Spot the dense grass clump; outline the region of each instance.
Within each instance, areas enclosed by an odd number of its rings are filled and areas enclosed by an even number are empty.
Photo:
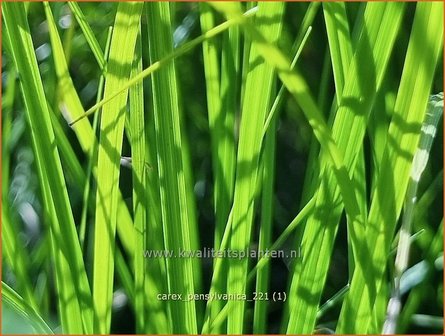
[[[443,6],[442,2],[298,3],[272,2],[202,2],[42,3],[2,2],[2,275],[2,329],[3,333],[144,334],[180,334],[443,333],[443,125]]]

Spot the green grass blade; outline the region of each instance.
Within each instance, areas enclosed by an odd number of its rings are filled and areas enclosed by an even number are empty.
[[[129,265],[122,252],[118,247],[115,251],[116,255],[115,256],[115,266],[119,277],[122,283],[124,289],[129,298],[131,304],[134,309],[135,305],[134,275],[130,269]]]
[[[87,178],[83,169],[79,161],[64,132],[59,120],[50,109],[51,119],[55,134],[58,148],[60,149],[60,154],[63,166],[66,170],[67,175],[71,180],[71,184],[79,187],[86,185]],[[134,303],[133,282],[133,275],[126,264],[124,258],[120,249],[116,249],[116,266],[118,275],[122,279],[123,285],[129,297],[132,304]],[[91,195],[91,198],[88,198],[88,208],[91,215],[94,216],[95,195]],[[82,245],[82,238],[83,240],[82,231],[82,221],[79,228],[79,240]]]
[[[312,136],[307,162],[307,166],[312,168],[307,170],[303,184],[303,188],[300,206],[302,206],[312,197],[313,193],[311,189],[316,187],[310,185],[317,181],[313,176],[318,176],[319,163],[318,158],[319,144],[316,138]],[[324,105],[326,105],[327,97],[327,89],[330,84],[329,80],[330,73],[332,72],[330,63],[329,52],[326,51],[320,83],[320,92],[318,96],[318,102],[321,112],[325,110]],[[300,33],[306,30],[309,32],[312,28],[311,26],[321,5],[321,2],[311,2],[306,12],[300,29],[301,29]],[[294,246],[300,246],[300,241],[301,233],[304,227],[300,227],[295,233]],[[296,42],[303,41],[302,46],[304,43],[304,37],[302,35],[301,38],[297,38]],[[287,306],[285,306],[284,316],[288,316]]]
[[[217,230],[220,232],[215,232],[215,248],[219,247],[232,204],[235,175],[235,168],[236,154],[234,129],[235,127],[235,117],[238,101],[238,95],[240,75],[239,65],[240,43],[240,34],[239,27],[235,26],[230,28],[223,35],[223,44],[221,52],[221,75],[220,96],[222,101],[221,106],[221,117],[223,120],[220,125],[222,131],[219,135],[218,157],[222,170],[221,184],[219,194],[221,205],[215,201],[218,207],[216,210],[217,222]]]
[[[215,132],[214,136],[218,146],[214,165],[218,165],[214,169],[216,177],[215,181],[215,190],[214,198],[216,222],[214,245],[215,251],[228,247],[228,239],[231,228],[231,223],[228,219],[232,205],[235,174],[235,138],[234,129],[238,98],[239,74],[240,33],[238,26],[230,27],[223,37],[223,45],[221,53],[221,83],[220,87],[221,111],[215,121],[222,129],[222,133],[215,124]],[[212,324],[220,312],[225,302],[214,300],[207,303],[204,321],[203,332],[212,333],[226,332],[226,324]],[[210,293],[226,293],[228,265],[227,261],[222,258],[217,258],[214,263]],[[216,187],[219,182],[220,188]]]
[[[253,216],[253,201],[255,196],[258,171],[258,165],[265,117],[270,108],[271,100],[271,91],[274,77],[273,68],[263,62],[253,65],[254,60],[260,55],[257,45],[253,44],[250,53],[249,67],[252,67],[246,79],[240,129],[235,185],[233,209],[233,217],[231,243],[230,248],[235,251],[244,251],[249,247]],[[281,18],[284,8],[283,3],[261,3],[259,5],[256,22],[269,41],[277,41],[281,28]],[[228,293],[237,294],[246,292],[246,282],[248,267],[248,258],[238,260],[233,258],[229,260],[229,269],[227,287]],[[231,312],[228,318],[228,333],[242,333],[245,305],[244,301],[229,301],[229,308]],[[271,19],[274,24],[269,24]]]
[[[17,86],[16,83],[16,72],[14,66],[10,66],[6,88],[2,98],[2,134],[3,138],[2,145],[2,205],[1,210],[2,214],[2,235],[3,241],[2,252],[5,257],[7,263],[12,270],[17,280],[18,291],[36,311],[39,311],[34,296],[30,278],[27,272],[29,265],[26,250],[19,238],[19,233],[17,225],[13,225],[10,209],[9,190],[7,187],[10,183],[10,170],[11,158],[13,151],[11,138],[12,133],[13,113],[14,99]]]
[[[49,326],[30,304],[11,288],[7,284],[2,281],[1,283],[2,297],[2,333],[7,334],[22,333],[25,327],[29,326],[33,333],[40,334],[53,334],[53,332]],[[8,320],[4,318],[7,317],[17,322],[17,317],[11,317],[14,315],[19,316],[22,324],[18,332],[18,326],[8,326]]]
[[[97,159],[97,142],[95,141],[92,147],[92,153],[90,153],[90,159],[88,163],[86,175],[86,180],[85,187],[83,193],[83,204],[80,224],[79,235],[80,241],[82,248],[84,247],[86,228],[88,205],[89,205],[91,189],[90,181],[93,171],[93,167],[96,167]],[[98,102],[101,98],[103,94],[103,90],[105,81],[105,73],[101,75],[99,80],[98,89],[96,100]],[[108,31],[107,41],[105,51],[105,55],[108,59],[111,40],[112,32],[111,26]],[[99,122],[99,112],[94,117],[92,128],[93,128],[93,134],[96,134]],[[118,221],[122,221],[123,223],[128,222],[123,217]],[[123,206],[122,202],[118,203]],[[125,210],[127,208],[124,206]]]
[[[193,173],[190,150],[189,139],[186,135],[185,128],[186,124],[184,121],[183,109],[180,109],[181,130],[185,130],[182,132],[182,156],[184,172],[185,186],[187,206],[189,222],[189,226],[190,246],[191,250],[197,251],[200,250],[200,236],[198,226],[196,208],[196,202],[194,189],[195,183]],[[196,257],[191,257],[195,293],[203,293],[202,282],[202,268],[201,270],[202,260]],[[202,317],[204,309],[204,303],[201,301],[197,301],[196,304],[197,326],[202,324]]]
[[[239,64],[239,31],[238,27],[233,27],[223,34],[223,45],[221,53],[221,69],[220,71],[217,43],[214,39],[203,42],[204,67],[206,78],[206,90],[212,150],[212,156],[214,176],[214,193],[213,200],[216,223],[215,229],[214,248],[219,249],[232,203],[235,172],[235,151],[234,124],[237,96]],[[203,32],[211,30],[214,26],[214,13],[207,4],[200,4],[201,16],[201,28]],[[212,321],[225,302],[217,300],[210,305],[210,318]],[[217,293],[226,293],[226,281],[225,277],[219,277],[214,284]],[[223,329],[215,329],[210,333],[223,333]]]
[[[324,150],[325,154],[329,154],[329,160],[333,163],[335,176],[347,211],[348,217],[355,223],[352,227],[358,231],[354,240],[358,243],[360,239],[365,238],[357,234],[363,229],[363,214],[360,214],[357,201],[354,194],[349,192],[351,189],[351,182],[348,176],[348,171],[343,162],[343,156],[336,145],[327,126],[314,102],[302,77],[295,73],[288,71],[289,67],[289,63],[285,56],[277,49],[266,43],[264,39],[256,29],[247,20],[243,20],[244,26],[249,34],[257,41],[261,41],[262,56],[277,68],[280,78],[290,91],[296,98],[306,115],[314,131]],[[311,309],[311,319],[298,319],[308,327],[315,320],[317,302],[314,299],[314,304]],[[220,6],[216,3],[212,4],[226,13],[229,17],[233,17],[239,14],[235,6],[230,9]],[[388,52],[384,52],[382,57],[384,66],[387,63],[388,57]],[[324,280],[314,283],[320,288],[317,295],[319,295],[323,286]],[[349,169],[353,168],[354,158],[353,154],[346,157],[351,161]],[[359,133],[364,134],[364,127],[358,124]],[[376,78],[377,83],[381,82],[383,71]],[[389,41],[395,37],[394,30],[389,35]],[[350,142],[349,136],[339,140]],[[358,150],[357,143],[354,143],[353,150]],[[370,89],[370,83],[368,81],[365,89]],[[351,117],[350,121],[354,126],[355,119]],[[315,254],[318,254],[319,250],[315,248]],[[301,305],[292,305],[295,307],[304,307]],[[298,320],[290,319],[294,323]],[[372,37],[375,40],[375,31]],[[325,259],[326,265],[329,258]],[[335,138],[339,135],[334,133]],[[310,333],[313,329],[306,331]],[[326,246],[329,252],[330,247]],[[386,47],[386,51],[391,49]],[[355,112],[351,114],[355,117]],[[314,284],[313,279],[310,283]],[[368,43],[367,40],[362,43]]]
[[[87,178],[83,169],[61,126],[60,122],[50,108],[51,119],[55,134],[58,148],[60,149],[60,154],[63,166],[66,170],[67,176],[71,178],[71,184],[79,187],[86,185]],[[133,276],[128,267],[128,266],[121,262],[124,258],[120,249],[116,250],[117,259],[121,258],[120,260],[116,260],[117,273],[122,280],[124,287],[128,294],[131,303],[133,303],[134,294],[133,293]],[[88,205],[89,212],[94,217],[95,194],[87,199],[88,204],[84,203],[84,205]],[[82,229],[82,221],[79,227],[79,240],[82,247],[83,236]]]
[[[152,167],[147,173],[147,198],[149,207],[147,223],[147,229],[150,234],[147,235],[147,249],[158,250],[165,250],[163,234],[163,228],[161,216],[160,186],[157,160],[156,135],[153,111],[153,101],[150,99],[150,104],[145,116],[147,152],[146,155],[148,161]],[[168,292],[166,269],[166,262],[164,258],[148,258],[146,262],[147,275],[146,280],[145,296],[150,297],[159,293],[164,293]],[[149,305],[147,315],[154,314],[159,316],[154,318],[160,321],[158,325],[151,324],[150,333],[167,334],[172,332],[172,322],[169,313],[168,302],[161,301],[157,300],[148,300]],[[148,25],[144,25],[142,37],[142,41],[148,41]],[[143,55],[149,55],[149,43],[142,43]],[[148,17],[148,6],[145,6],[145,13]]]
[[[113,104],[106,104],[103,108],[101,121],[97,171],[97,186],[94,249],[93,282],[93,291],[94,305],[96,316],[93,330],[98,333],[108,333],[110,328],[113,286],[114,266],[115,235],[118,211],[120,163],[127,98],[127,91],[125,91],[114,100]],[[143,3],[119,3],[111,42],[104,97],[108,97],[111,92],[115,92],[130,76],[131,67],[134,57],[134,52]]]
[[[429,283],[425,280],[423,283],[415,287],[409,292],[408,297],[403,307],[398,323],[397,333],[405,333],[410,324],[412,315],[419,310],[418,309],[426,293],[430,288]],[[430,266],[430,270],[433,268],[434,260],[443,250],[443,218],[436,232],[432,233],[430,237],[425,241],[427,246],[424,251],[422,258],[428,262]],[[433,277],[431,270],[427,276],[429,278]],[[420,209],[421,199],[418,204]],[[442,175],[441,181],[443,181],[443,177]],[[440,192],[442,192],[442,187]]]
[[[417,197],[417,191],[420,179],[428,162],[431,148],[437,129],[438,123],[442,116],[443,112],[443,93],[430,97],[426,114],[425,119],[422,125],[418,147],[414,155],[410,179],[405,197],[405,202],[403,218],[395,262],[394,283],[393,293],[388,304],[387,315],[382,333],[385,334],[392,334],[396,332],[397,319],[400,313],[401,304],[400,283],[400,278],[407,268],[409,255],[411,235],[411,229],[414,215],[413,215]]]
[[[235,5],[226,7],[214,2],[212,5],[223,12],[230,18],[237,18],[243,20],[243,26],[248,34],[258,43],[258,47],[261,56],[277,70],[280,78],[288,89],[295,97],[301,106],[306,116],[316,135],[334,167],[334,172],[340,186],[346,207],[350,209],[351,217],[354,218],[354,214],[358,212],[357,207],[357,202],[354,196],[347,192],[351,183],[346,169],[343,163],[343,156],[332,137],[331,133],[326,124],[309,91],[307,84],[301,75],[290,70],[290,61],[282,54],[280,50],[266,40],[254,25],[241,16],[239,9]]]
[[[278,250],[294,231],[313,210],[315,203],[315,198],[311,198],[308,202],[269,248],[269,250]],[[227,303],[213,321],[207,318],[203,327],[202,334],[207,334],[209,330],[214,330],[211,328],[217,328],[227,317],[230,311]],[[271,258],[266,256],[262,256],[257,263],[248,274],[247,281],[249,283],[254,279],[258,271],[267,265]],[[220,249],[227,249],[229,243],[229,239],[231,229],[232,215],[231,211],[221,245]],[[212,277],[212,285],[215,278],[221,277],[221,258],[218,257]],[[213,293],[211,287],[210,293]]]
[[[209,120],[209,125],[212,147],[212,153],[218,153],[218,148],[221,142],[221,128],[223,127],[224,114],[221,107],[220,88],[220,66],[219,66],[217,42],[215,39],[202,42],[203,50],[204,68],[206,79],[206,92]],[[224,196],[227,200],[227,190],[225,189],[225,181],[223,173],[225,172],[223,165],[224,163],[218,155],[212,155],[213,164],[213,169],[215,176],[214,198],[215,216],[217,221],[215,231],[215,246],[221,242],[225,223],[224,217],[228,215],[228,210],[220,214],[221,211],[230,206],[229,202],[224,201]],[[200,15],[201,29],[204,33],[214,27],[214,14],[208,4],[200,3]],[[227,131],[223,130],[224,134]]]
[[[163,227],[165,248],[177,252],[181,250],[191,250],[190,228],[194,226],[189,217],[184,171],[184,164],[181,149],[181,133],[175,65],[170,61],[164,68],[152,75],[152,82],[154,102],[154,117],[156,133],[157,160],[160,186],[161,212]],[[149,17],[148,27],[149,31],[150,59],[153,62],[172,53],[173,47],[169,3],[149,3],[147,10]],[[175,258],[168,258],[166,264],[168,287],[168,292],[185,295],[194,294],[194,285],[193,262],[190,258],[181,259]],[[195,301],[168,301],[172,320],[173,333],[197,333]]]
[[[345,83],[346,78],[352,56],[352,48],[348,20],[346,14],[345,3],[337,2],[323,2],[323,9],[325,20],[332,63],[336,92],[335,90],[337,102],[340,102]]]
[[[348,76],[349,68],[352,58],[352,45],[347,15],[344,3],[332,3],[323,3],[324,14],[327,32],[335,85],[335,98],[333,104],[334,110],[340,106],[346,78]],[[365,158],[363,148],[358,155],[358,160],[354,177],[355,191],[360,209],[360,214],[362,214],[363,218],[367,218],[366,197],[366,185]],[[347,229],[352,232],[348,236],[348,249],[352,252],[354,249],[353,245],[358,243],[354,241],[354,234],[363,235],[363,228],[360,233],[355,233],[353,227]],[[354,267],[354,253],[348,253],[349,273],[351,278]],[[330,120],[334,120],[335,113],[331,113]]]
[[[381,285],[386,265],[386,260],[397,220],[400,213],[409,178],[412,161],[419,137],[421,124],[423,117],[436,64],[443,43],[442,30],[437,35],[437,27],[443,26],[442,3],[418,3],[404,68],[391,124],[388,133],[388,139],[381,165],[388,168],[382,170],[378,178],[376,189],[371,205],[368,223],[369,227],[366,234],[369,246],[374,246],[372,258],[363,266],[369,268],[366,276],[355,272],[351,284],[351,289],[343,305],[337,330],[340,333],[367,333],[370,322],[372,309],[376,295]]]
[[[268,43],[258,30],[249,22],[245,20],[243,20],[244,26],[250,35],[258,44],[258,48],[260,51],[260,55],[275,67],[277,68],[280,78],[286,86],[297,99],[306,115],[317,137],[322,145],[330,155],[330,158],[334,164],[336,176],[341,189],[343,190],[342,195],[349,211],[351,218],[358,218],[358,206],[355,197],[347,191],[351,183],[344,165],[342,156],[332,138],[325,122],[308,91],[307,85],[302,77],[293,72],[289,72],[290,63],[282,53],[275,47]],[[214,6],[225,13],[229,17],[235,17],[240,15],[239,9],[234,5],[232,7],[220,5],[213,2]],[[240,315],[236,311],[235,316]]]
[[[5,90],[3,91],[1,104],[2,114],[2,132],[3,136],[2,147],[2,198],[6,200],[8,191],[7,185],[9,185],[11,168],[10,167],[12,150],[11,137],[13,118],[13,110],[16,88],[17,90],[17,82],[16,78],[17,74],[14,65],[10,65],[8,71],[8,76],[5,85]],[[6,31],[4,40],[7,40],[8,33]],[[10,49],[6,52],[10,54]]]
[[[221,108],[220,89],[220,69],[218,55],[217,41],[214,39],[202,42],[205,75],[207,79],[206,82],[206,92],[209,120],[209,124],[212,146],[212,153],[218,153],[218,146],[221,138],[220,131],[224,116]],[[212,155],[213,165],[213,169],[215,173],[215,188],[214,195],[215,213],[217,220],[217,232],[215,232],[215,240],[220,241],[223,233],[219,232],[221,224],[218,226],[219,219],[217,206],[220,195],[219,189],[222,188],[221,183],[224,182],[222,174],[224,171],[218,156]],[[210,7],[206,4],[200,2],[200,15],[201,29],[204,34],[215,26],[214,21],[214,14]],[[224,195],[224,189],[222,195]]]
[[[91,302],[91,296],[76,230],[67,192],[59,155],[55,142],[50,116],[40,76],[23,4],[19,3],[2,4],[5,24],[8,28],[9,39],[16,41],[12,47],[13,58],[20,76],[21,89],[26,108],[27,119],[31,129],[32,138],[38,169],[40,181],[42,186],[45,211],[50,221],[53,251],[55,262],[56,277],[59,296],[59,308],[63,330],[67,332],[76,333],[91,332],[92,319]]]
[[[375,303],[373,309],[371,321],[370,326],[368,329],[368,334],[374,333],[376,334],[381,333],[381,327],[383,324],[385,319],[385,315],[387,303],[387,298],[389,297],[391,289],[386,280],[382,285],[376,297]],[[387,277],[387,274],[384,274],[385,278]]]
[[[105,57],[99,44],[94,34],[83,13],[78,3],[73,1],[69,1],[68,4],[84,34],[86,40],[91,49],[96,60],[102,71],[105,71],[106,63]]]

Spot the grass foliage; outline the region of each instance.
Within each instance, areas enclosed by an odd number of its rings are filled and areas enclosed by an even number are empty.
[[[442,161],[441,119],[443,107],[443,92],[443,6],[442,2],[292,3],[276,2],[221,2],[199,3],[130,2],[98,4],[2,2],[3,47],[2,146],[3,332],[96,334],[117,333],[163,334],[322,333],[440,332],[441,291],[443,280],[437,270],[443,264]],[[299,250],[299,257],[289,260],[238,258],[147,258],[143,251],[197,251],[209,246],[217,250]],[[30,175],[36,182],[27,201],[16,187],[20,163],[19,150],[30,152]],[[245,294],[247,299],[190,300],[190,294]],[[435,307],[424,307],[425,300],[438,300]],[[161,298],[160,294],[175,294],[181,298]],[[31,230],[37,220],[37,237]],[[30,329],[13,329],[18,323]]]

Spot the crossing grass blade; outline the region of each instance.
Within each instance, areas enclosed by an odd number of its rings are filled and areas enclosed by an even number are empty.
[[[443,5],[439,3],[418,3],[401,81],[392,119],[388,132],[388,138],[381,165],[388,168],[380,172],[370,209],[367,231],[366,235],[369,246],[375,247],[372,251],[372,258],[363,266],[369,268],[366,277],[355,272],[351,284],[351,289],[343,305],[337,329],[338,333],[366,333],[370,324],[371,313],[375,298],[381,286],[386,265],[386,260],[397,220],[400,213],[409,178],[412,161],[419,137],[421,124],[425,113],[425,109],[437,61],[443,40],[441,29],[439,35],[436,28],[443,26]]]
[[[56,116],[50,107],[51,120],[56,138],[57,145],[60,151],[60,154],[63,167],[66,169],[67,179],[73,185],[82,187],[82,186],[86,185],[87,177],[64,131],[59,119]],[[133,282],[132,273],[125,261],[120,247],[116,251],[116,267],[118,275],[122,281],[124,288],[130,299],[130,303],[134,304]],[[95,194],[87,201],[88,210],[93,217],[94,215]],[[82,231],[82,221],[79,227],[79,242],[82,244],[84,237]]]
[[[69,121],[84,115],[85,112],[71,79],[65,54],[55,21],[48,3],[44,3],[45,11],[49,28],[50,39],[54,56],[54,63],[57,76],[59,83],[59,90],[61,94],[59,105],[55,110],[61,111],[65,118]],[[118,205],[119,209],[118,215],[119,217],[117,228],[119,236],[127,252],[131,257],[134,253],[134,235],[132,221],[130,215],[121,195],[119,195]],[[98,144],[95,133],[88,119],[83,119],[72,127],[84,152],[92,160],[94,159]],[[104,59],[103,52],[99,49],[95,51],[100,59]],[[92,170],[95,177],[97,176],[97,169],[96,165],[92,163]]]
[[[285,89],[282,84],[275,99],[264,123],[263,130],[263,149],[262,154],[263,176],[259,183],[263,183],[262,188],[262,205],[259,242],[258,251],[275,250],[279,239],[271,248],[271,239],[273,220],[273,211],[275,200],[274,194],[275,158],[275,150],[276,144],[275,135],[277,127],[276,122],[279,112],[282,108]],[[311,5],[306,13],[294,46],[298,46],[295,56],[290,67],[294,68],[308,38],[311,31],[311,26],[318,5]],[[267,310],[268,302],[263,300],[259,300],[255,302],[253,328],[255,333],[265,333],[267,322]],[[269,276],[270,268],[268,263],[264,263],[259,267],[264,260],[260,259],[254,269],[257,269],[256,293],[268,293],[269,285]],[[284,233],[290,229],[291,225],[286,228]],[[250,273],[248,279],[249,280],[252,273]],[[307,29],[306,33],[303,32]]]
[[[249,66],[251,70],[246,78],[241,118],[237,158],[233,210],[233,217],[230,249],[237,251],[244,251],[249,247],[253,216],[253,207],[258,173],[258,166],[264,121],[271,104],[271,91],[274,78],[273,68],[263,62],[254,65],[253,63],[260,55],[257,45],[253,44],[250,52]],[[269,42],[277,40],[281,29],[282,15],[284,8],[284,3],[259,3],[256,21]],[[246,292],[246,282],[248,267],[248,259],[240,260],[232,258],[229,262],[229,270],[227,284],[228,293],[238,294]],[[228,333],[242,333],[245,305],[244,301],[229,301],[228,305],[231,312],[228,318]],[[227,6],[226,10],[230,10],[230,6]],[[269,22],[266,26],[265,22]]]
[[[31,331],[37,334],[53,334],[53,332],[49,326],[30,304],[11,288],[7,284],[2,281],[1,283],[2,295],[2,315],[13,314],[20,317],[21,321],[26,326],[19,326],[22,327],[30,326],[31,330],[27,330],[27,332]],[[2,333],[16,333],[18,325],[9,330],[5,329],[5,324],[2,324]],[[11,328],[10,324],[8,328]]]
[[[11,134],[13,119],[13,114],[12,114],[14,103],[15,95],[18,86],[16,78],[17,74],[14,65],[9,65],[8,78],[5,84],[5,88],[3,91],[1,106],[2,112],[2,133],[5,140],[2,141],[2,190],[2,199],[6,198],[8,189],[6,187],[10,179],[10,173],[11,169],[10,165],[11,161]],[[4,35],[8,36],[7,31]]]
[[[147,171],[147,198],[149,209],[147,223],[147,229],[150,234],[147,235],[147,249],[160,250],[165,249],[163,233],[163,227],[161,215],[160,184],[158,170],[156,142],[156,133],[154,120],[153,105],[153,100],[150,99],[148,109],[145,114],[146,136],[147,150],[146,154],[147,160],[153,168]],[[168,289],[165,258],[148,258],[146,261],[146,266],[148,278],[146,282],[145,294],[148,298],[157,294],[155,293],[167,293]],[[158,316],[153,318],[158,320],[160,324],[154,325],[150,325],[150,332],[161,334],[165,334],[172,333],[172,323],[167,302],[157,300],[148,300],[149,305],[147,315],[153,314]],[[146,41],[149,39],[148,24],[143,24],[142,41]],[[149,56],[149,43],[142,43],[143,54]],[[148,15],[149,8],[145,5],[145,15]]]
[[[348,20],[346,15],[345,4],[340,2],[325,2],[323,5],[323,9],[328,37],[331,58],[332,62],[334,79],[336,90],[336,100],[340,103],[345,82],[352,56],[352,46],[350,36],[349,25]]]
[[[57,284],[59,295],[58,299],[63,332],[76,333],[92,332],[92,322],[91,295],[73,217],[71,210],[58,150],[55,144],[54,132],[51,124],[49,112],[38,68],[24,7],[22,3],[6,3],[2,5],[5,24],[8,28],[9,39],[15,41],[11,49],[14,61],[21,78],[20,82],[23,99],[25,103],[28,123],[31,130],[33,144],[43,196],[45,212],[50,223],[51,231],[52,250],[55,266]]]
[[[191,221],[188,207],[183,157],[181,152],[182,140],[175,66],[174,62],[170,62],[161,69],[152,75],[153,99],[157,160],[159,179],[161,207],[161,214],[165,248],[176,252],[191,250],[191,229],[196,229],[196,224]],[[151,63],[172,53],[173,47],[171,24],[171,17],[169,3],[147,3],[150,56]],[[193,261],[189,258],[181,259],[169,257],[166,261],[166,268],[168,287],[168,292],[186,295],[195,293],[194,286]],[[194,301],[169,301],[168,304],[172,320],[172,333],[197,333],[196,309]]]
[[[91,49],[96,60],[102,71],[104,71],[106,66],[106,60],[103,53],[101,48],[86,18],[77,2],[69,1],[68,4],[76,19],[78,23],[81,28],[87,42]]]
[[[308,202],[296,216],[270,247],[269,250],[278,250],[294,231],[306,218],[314,210],[315,198],[311,198]],[[230,312],[228,304],[226,304],[219,312],[213,320],[206,319],[203,327],[202,334],[207,334],[209,330],[213,330],[213,328],[217,328],[222,324],[229,314]],[[270,262],[271,258],[266,256],[261,257],[257,263],[248,274],[247,281],[249,284],[255,278],[257,271],[261,270]],[[232,217],[232,212],[230,212],[228,221],[221,245],[221,249],[226,249],[229,243],[228,237],[230,236]],[[212,277],[212,284],[214,279],[222,275],[221,270],[221,263],[219,258],[215,264],[215,268]],[[210,292],[212,294],[212,286]]]
[[[125,91],[115,99],[113,103],[104,105],[101,120],[97,172],[97,186],[94,243],[93,290],[95,317],[94,329],[96,333],[108,333],[110,329],[114,271],[115,235],[118,211],[120,163],[125,116],[127,105],[127,91]],[[111,43],[104,94],[105,100],[111,92],[115,92],[130,77],[131,67],[134,57],[136,38],[139,31],[140,19],[143,3],[120,3],[117,10]]]
[[[276,118],[273,118],[268,132],[265,137],[265,141],[262,164],[263,165],[262,176],[260,175],[262,179],[261,221],[260,225],[259,242],[258,251],[265,251],[271,246],[272,233],[274,197],[275,156],[276,146]],[[267,318],[267,312],[268,302],[262,300],[255,302],[253,326],[253,332],[256,334],[263,334],[266,332]],[[268,293],[270,273],[270,268],[268,264],[262,269],[257,271],[257,275],[255,292],[260,293]]]

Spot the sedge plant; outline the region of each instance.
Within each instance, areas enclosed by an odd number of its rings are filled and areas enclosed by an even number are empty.
[[[442,2],[295,3],[275,2],[201,2],[43,3],[2,2],[2,333],[128,334],[357,333],[443,333],[443,283],[442,130],[443,96],[443,6]]]

